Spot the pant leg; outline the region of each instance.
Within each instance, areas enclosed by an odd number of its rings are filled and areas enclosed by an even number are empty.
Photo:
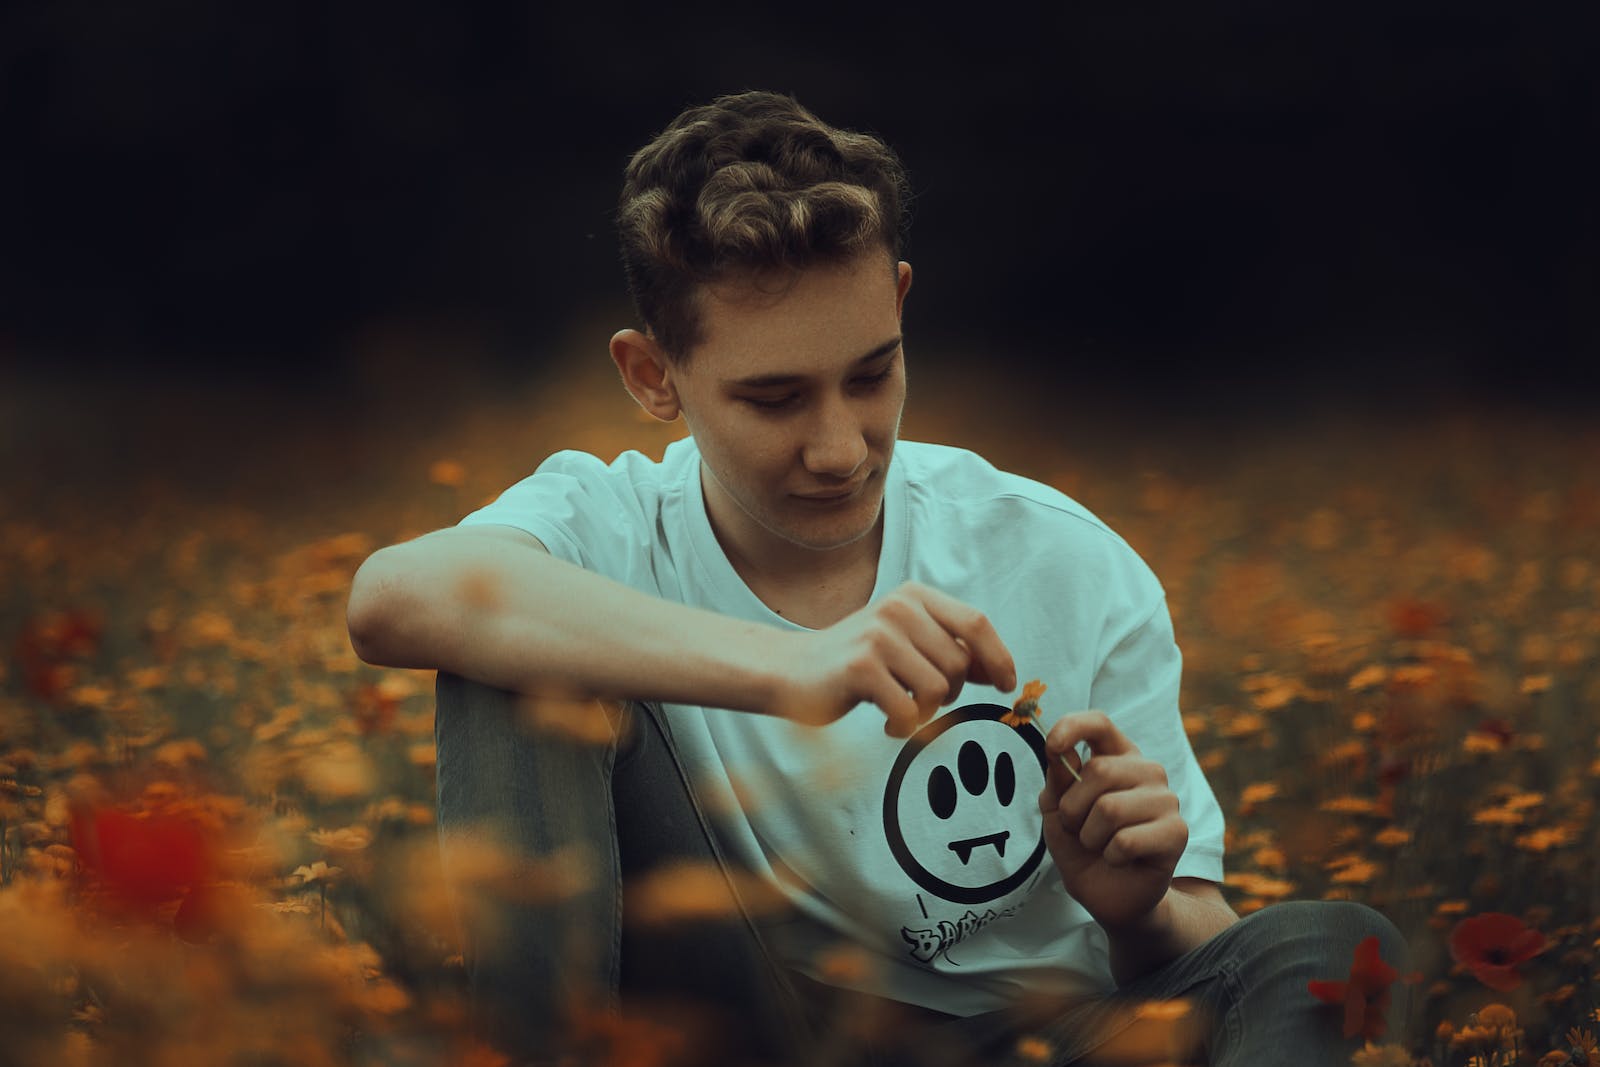
[[[586,738],[527,727],[531,719],[517,695],[440,672],[436,721],[439,832],[444,870],[456,889],[474,1031],[521,1062],[553,1063],[576,1042],[574,1024],[595,1039],[628,1040],[618,1026],[594,1025],[599,1016],[652,1016],[651,1022],[684,1030],[696,1044],[684,1048],[685,1062],[781,1062],[810,1039],[781,972],[768,953],[736,890],[726,859],[694,795],[658,709],[640,703],[617,709],[595,703],[609,727]],[[625,888],[675,865],[722,874],[729,904],[703,919],[664,927],[625,923]]]
[[[625,890],[623,914],[621,990],[624,1009],[652,1014],[686,1030],[691,1041],[683,1063],[695,1065],[770,1065],[808,1063],[814,1038],[790,976],[761,937],[759,922],[784,908],[775,889],[753,895],[757,876],[730,856],[712,818],[699,802],[664,715],[655,704],[632,704],[635,745],[619,757],[614,793]],[[665,889],[666,899],[688,905],[684,918],[664,922],[656,915]]]
[[[1291,901],[1269,906],[1248,916],[1169,968],[1181,983],[1198,973],[1214,972],[1204,988],[1213,1022],[1209,1042],[1211,1067],[1241,1067],[1280,1060],[1285,1049],[1294,1049],[1294,1061],[1307,1067],[1347,1067],[1354,1052],[1365,1044],[1363,1036],[1343,1037],[1344,1007],[1318,1001],[1306,988],[1311,980],[1347,980],[1357,945],[1370,936],[1377,936],[1381,959],[1403,975],[1410,969],[1406,940],[1390,920],[1372,907],[1352,902]],[[1405,1041],[1410,1008],[1410,985],[1397,979],[1390,987],[1381,1041]]]
[[[533,735],[515,695],[440,671],[436,684],[437,818],[442,863],[457,908],[473,1033],[523,1062],[556,1062],[568,1034],[567,1006],[579,1003],[615,1008],[620,968],[619,918],[621,867],[616,845],[610,792],[617,747],[614,720],[602,744],[552,733]]]
[[[1357,944],[1371,934],[1379,938],[1381,959],[1403,973],[1407,968],[1405,939],[1387,918],[1368,906],[1347,902],[1298,901],[1272,905],[1243,918],[1196,949],[1107,996],[1064,1002],[1022,1001],[1010,1008],[923,1027],[885,1064],[923,1064],[924,1049],[953,1063],[1021,1067],[1077,1067],[1176,1060],[1218,1067],[1248,1067],[1292,1061],[1298,1067],[1346,1067],[1364,1039],[1343,1037],[1343,1009],[1314,999],[1306,985],[1316,979],[1346,980]],[[1384,1041],[1403,1041],[1409,1009],[1408,987],[1398,981],[1392,986]],[[1178,1018],[1135,1014],[1140,1006],[1180,999],[1189,1001],[1190,1013]]]

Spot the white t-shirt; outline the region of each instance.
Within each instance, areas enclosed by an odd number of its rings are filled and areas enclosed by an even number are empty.
[[[959,698],[908,740],[886,737],[882,711],[864,703],[827,727],[806,727],[766,715],[666,704],[666,717],[702,804],[719,813],[724,846],[794,903],[791,916],[762,930],[786,964],[822,981],[963,1016],[994,1010],[1026,991],[1113,990],[1106,934],[1066,892],[1044,845],[1037,797],[1044,784],[1043,736],[1033,724],[1014,729],[998,720],[1015,696],[968,682]],[[1020,680],[1043,680],[1042,728],[1069,711],[1101,708],[1142,753],[1163,764],[1191,835],[1174,874],[1222,882],[1224,818],[1182,728],[1178,702],[1181,664],[1162,587],[1137,553],[1086,508],[1051,487],[1002,471],[967,450],[903,440],[896,445],[886,480],[883,539],[873,600],[914,579],[983,611],[1013,654]],[[461,524],[507,524],[537,536],[554,555],[659,597],[782,628],[803,629],[767,608],[745,585],[724,554],[705,516],[698,447],[689,437],[669,444],[660,463],[631,450],[608,465],[586,452],[562,451]],[[859,946],[875,967],[819,969],[818,960],[842,945]]]

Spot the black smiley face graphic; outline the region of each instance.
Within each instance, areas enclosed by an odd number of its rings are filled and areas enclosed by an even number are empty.
[[[1046,756],[1043,735],[1030,723],[1014,729],[999,720],[1010,709],[994,704],[975,704],[956,709],[932,721],[905,743],[886,784],[884,803],[885,833],[892,852],[906,873],[923,889],[946,900],[974,905],[1002,897],[1023,883],[1038,867],[1045,852],[1041,816],[1034,801],[1045,782]]]

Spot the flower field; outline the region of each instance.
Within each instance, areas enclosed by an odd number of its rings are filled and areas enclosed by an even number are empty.
[[[179,398],[143,416],[90,405],[39,439],[52,447],[38,463],[0,451],[0,876],[0,1064],[498,1064],[502,1058],[468,1040],[450,897],[439,873],[433,826],[432,675],[366,667],[351,652],[343,621],[350,575],[373,549],[452,523],[561,447],[658,452],[683,429],[643,420],[602,365],[468,403],[395,399],[384,411],[276,416],[267,404],[231,412]],[[1527,413],[1446,407],[1190,425],[1125,412],[1063,417],[1000,389],[914,369],[904,437],[958,443],[1073,495],[1126,537],[1163,579],[1185,660],[1184,724],[1229,818],[1227,893],[1241,914],[1287,899],[1355,899],[1384,911],[1410,939],[1411,960],[1361,960],[1308,990],[1336,1029],[1369,1010],[1380,986],[1412,982],[1410,1017],[1382,1019],[1355,1063],[1489,1066],[1596,1062],[1600,885],[1600,427]],[[653,1022],[586,1017],[599,1063],[668,1064],[679,1045]],[[522,892],[573,893],[585,885],[583,857],[555,857],[531,879],[486,850],[469,877]],[[667,916],[700,908],[691,880],[652,899]],[[1044,1059],[1050,1050],[1023,1043],[1018,1057]],[[558,713],[534,728],[573,729]]]

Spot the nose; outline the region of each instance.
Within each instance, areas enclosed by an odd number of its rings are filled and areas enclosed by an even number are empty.
[[[848,481],[867,458],[868,450],[859,418],[846,403],[835,402],[823,406],[809,432],[802,453],[802,463],[810,473],[835,477]]]

